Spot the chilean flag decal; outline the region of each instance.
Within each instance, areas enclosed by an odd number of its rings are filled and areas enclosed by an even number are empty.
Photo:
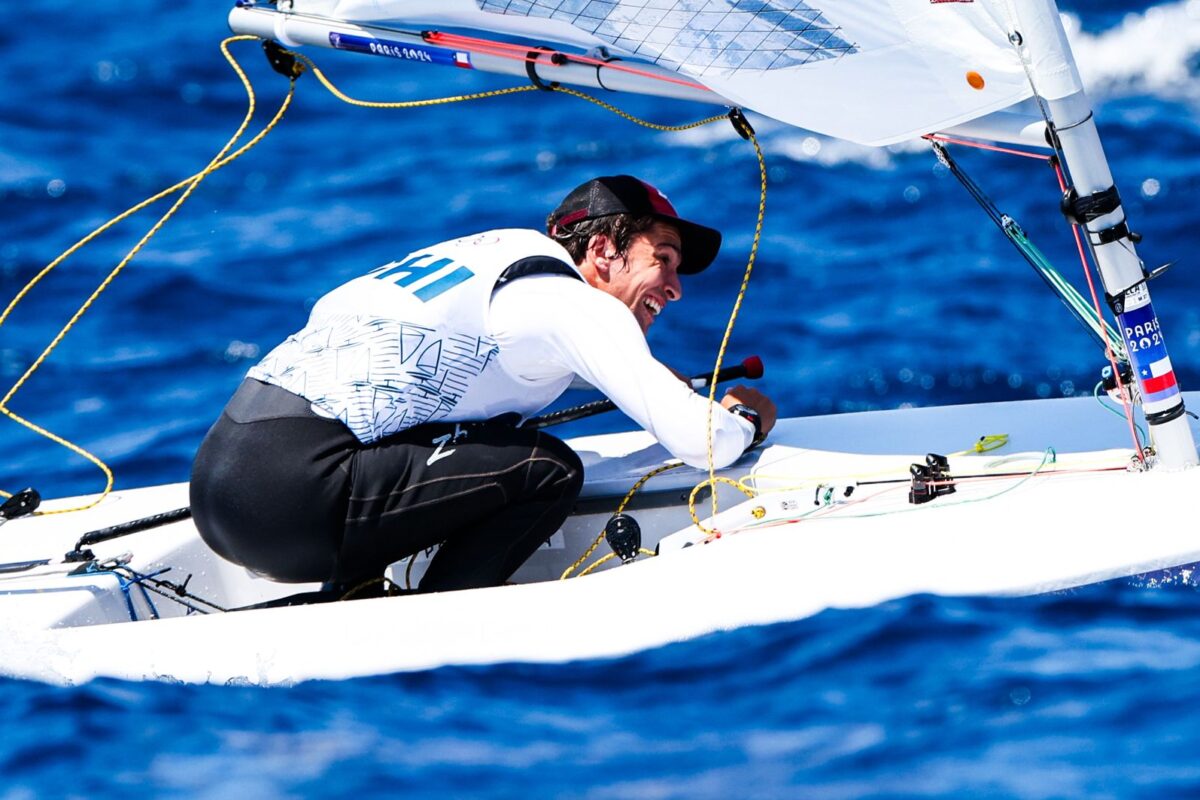
[[[1167,391],[1176,386],[1176,379],[1169,358],[1162,359],[1140,367],[1139,372],[1145,392],[1149,395],[1156,394]]]
[[[454,54],[454,65],[461,68],[473,69],[469,53],[460,51],[456,51]]]
[[[1177,382],[1161,332],[1160,324],[1149,301],[1145,304],[1129,310],[1119,317],[1130,358],[1141,386],[1144,401],[1150,403],[1169,401],[1180,393]]]

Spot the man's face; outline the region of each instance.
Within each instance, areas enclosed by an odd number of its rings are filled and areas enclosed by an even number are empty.
[[[623,258],[617,257],[610,260],[607,285],[599,287],[623,302],[633,313],[644,333],[669,302],[681,299],[682,293],[678,272],[681,261],[681,239],[676,229],[666,223],[656,222],[651,228],[634,236]]]

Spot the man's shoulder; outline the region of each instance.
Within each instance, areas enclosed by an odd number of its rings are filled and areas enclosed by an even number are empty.
[[[544,321],[554,319],[560,322],[572,320],[608,321],[619,320],[629,315],[628,308],[619,300],[593,287],[583,280],[563,273],[530,274],[531,275],[507,282],[496,292],[495,297],[503,297],[509,302],[522,305],[531,310],[536,309],[536,316]]]
[[[502,247],[528,251],[528,254],[544,254],[570,261],[569,256],[564,248],[540,231],[522,228],[503,228],[484,231],[450,240],[441,243],[436,247],[469,249],[478,248],[493,248]]]
[[[576,271],[569,253],[559,244],[544,234],[536,230],[519,228],[503,228],[489,230],[449,240],[430,246],[419,252],[461,263],[473,268],[477,266],[503,271],[520,261],[531,259],[550,259],[566,266],[569,270]]]

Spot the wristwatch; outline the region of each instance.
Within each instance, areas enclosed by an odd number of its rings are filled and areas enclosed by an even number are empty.
[[[761,416],[758,411],[744,404],[739,403],[731,406],[727,409],[729,412],[739,416],[751,422],[754,428],[754,436],[748,450],[753,448],[762,442],[765,438],[765,434],[763,433]]]

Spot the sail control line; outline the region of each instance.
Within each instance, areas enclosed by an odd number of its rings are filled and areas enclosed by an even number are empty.
[[[1122,402],[1141,468],[1152,467],[1152,461],[1171,470],[1200,464],[1180,390],[1168,353],[1161,327],[1150,300],[1148,281],[1162,274],[1171,264],[1149,272],[1135,251],[1141,237],[1130,229],[1095,126],[1093,113],[1073,61],[1066,57],[1066,36],[1060,16],[1034,3],[1028,8],[1009,7],[1009,42],[1019,57],[1045,125],[1046,142],[1054,155],[1047,156],[934,134],[923,137],[932,141],[936,156],[960,182],[1105,351],[1109,364],[1100,383]],[[1071,227],[1091,296],[1091,307],[1049,264],[1012,218],[1002,214],[948,153],[944,143],[960,144],[1043,160],[1054,168],[1062,196],[1060,207]],[[1154,447],[1143,452],[1132,411],[1133,403],[1140,399]],[[1088,251],[1102,279],[1104,300],[1118,322],[1115,330],[1105,322],[1089,264]],[[1021,27],[1033,32],[1029,37],[1021,33]]]
[[[1182,398],[1146,281],[1150,276],[1136,252],[1137,235],[1131,232],[1097,131],[1091,107],[1073,60],[1062,56],[1068,47],[1061,17],[1051,6],[1031,5],[1027,8],[1007,7],[1010,26],[1009,41],[1019,58],[1046,126],[1048,142],[1070,174],[1059,173],[1064,208],[1081,256],[1086,268],[1085,242],[1100,273],[1107,302],[1116,319],[1155,445],[1158,462],[1166,468],[1182,468],[1200,463]],[[1099,298],[1092,285],[1093,305],[1100,314]],[[1119,377],[1115,355],[1110,352],[1110,364]]]
[[[1152,448],[1144,448],[1138,434],[1140,428],[1133,419],[1133,406],[1136,399],[1127,388],[1133,379],[1130,360],[1124,338],[1104,319],[1095,295],[1088,262],[1076,229],[1076,239],[1083,271],[1092,290],[1093,303],[1089,306],[1080,293],[1059,274],[1041,252],[1028,238],[1021,227],[1013,218],[1000,212],[990,199],[950,154],[945,144],[952,143],[1041,160],[1054,169],[1065,198],[1069,196],[1059,154],[1045,155],[984,144],[943,135],[927,135],[938,159],[958,180],[1036,272],[1098,343],[1108,359],[1109,365],[1104,368],[1102,379],[1098,385],[1120,400],[1131,435],[1139,469],[1150,467],[1148,458],[1156,453]]]
[[[248,109],[238,129],[212,160],[199,172],[137,204],[100,226],[70,247],[34,276],[17,294],[0,315],[1,327],[20,302],[41,280],[73,254],[110,228],[162,199],[183,190],[182,194],[97,286],[22,375],[0,399],[0,413],[29,430],[77,454],[96,465],[105,476],[105,487],[93,499],[79,506],[48,511],[29,510],[34,515],[63,514],[95,507],[110,493],[114,482],[113,472],[101,459],[85,449],[18,415],[8,407],[11,399],[44,362],[80,319],[137,254],[173,215],[209,175],[240,157],[262,140],[278,123],[290,105],[294,93],[295,75],[280,107],[273,117],[259,133],[236,151],[229,153],[233,146],[244,134],[255,113],[256,107],[255,95],[251,83],[227,47],[234,42],[257,41],[256,37],[243,35],[226,38],[220,45],[221,52],[240,79],[248,95]],[[0,496],[11,499],[13,495],[0,489]]]

